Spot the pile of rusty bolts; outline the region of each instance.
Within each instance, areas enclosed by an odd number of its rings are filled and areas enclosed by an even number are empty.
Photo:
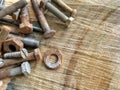
[[[41,27],[36,27],[31,24],[29,17],[29,11],[28,6],[26,0],[20,0],[10,6],[6,7],[4,5],[5,1],[4,0],[0,0],[0,23],[2,23],[2,25],[0,29],[0,69],[0,79],[2,79],[8,77],[24,74],[25,75],[29,75],[31,71],[31,67],[30,66],[29,61],[34,61],[32,60],[40,61],[42,60],[42,56],[39,47],[39,41],[32,38],[18,36],[13,33],[20,33],[24,35],[29,34],[30,34],[34,31],[42,32],[45,39],[51,38],[55,35],[56,31],[51,29],[44,15],[45,14],[49,11],[57,17],[67,26],[74,20],[74,16],[76,15],[77,11],[78,10],[74,9],[71,8],[61,0],[41,0],[39,5],[38,1],[37,3],[37,0],[31,0],[32,5],[33,9]],[[54,50],[49,50],[46,52],[45,53],[43,57],[43,60],[46,66],[51,69],[56,69],[61,65],[62,61],[62,56],[61,52],[57,49],[52,49]],[[50,62],[49,59],[51,55],[55,55],[57,58],[58,59],[57,62],[53,63]],[[11,26],[7,26],[4,24],[9,24],[18,26],[19,28],[19,30],[11,30],[13,29],[9,27]],[[26,48],[25,50],[25,46],[28,46],[34,48],[33,52],[30,52],[30,54]],[[13,20],[11,20],[6,18],[2,18],[7,15],[13,16],[12,17]],[[7,69],[7,70],[3,68],[5,68],[13,65],[18,65],[18,66]],[[62,12],[65,11],[67,12],[67,14]]]

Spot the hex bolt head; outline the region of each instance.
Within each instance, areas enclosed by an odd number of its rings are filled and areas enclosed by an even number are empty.
[[[28,56],[28,52],[25,48],[23,49],[21,50],[23,51],[14,52],[6,53],[3,55],[4,59],[19,58],[23,58],[24,59]]]

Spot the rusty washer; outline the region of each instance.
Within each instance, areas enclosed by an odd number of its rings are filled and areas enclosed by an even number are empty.
[[[57,49],[52,49],[54,50],[49,50],[45,53],[44,58],[44,62],[47,67],[51,69],[55,69],[59,68],[62,63],[62,56],[61,52]],[[49,60],[49,57],[52,55],[57,57],[57,62],[53,63],[52,64]]]

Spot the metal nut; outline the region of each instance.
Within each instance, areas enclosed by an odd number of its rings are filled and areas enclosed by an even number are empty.
[[[22,50],[24,46],[22,41],[16,38],[12,38],[7,40],[3,43],[3,48],[4,52],[10,52],[21,51]]]
[[[59,68],[62,63],[62,56],[61,52],[57,49],[52,49],[54,50],[49,50],[45,53],[44,58],[44,62],[47,67],[51,69],[55,69]],[[53,55],[57,57],[57,62],[53,63],[50,62],[49,59],[51,55]]]

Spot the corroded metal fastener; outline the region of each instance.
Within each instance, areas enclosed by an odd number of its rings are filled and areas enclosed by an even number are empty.
[[[18,21],[14,21],[9,19],[3,18],[1,18],[0,21],[2,23],[13,25],[19,26],[20,24],[20,22]],[[41,28],[33,26],[33,30],[39,32],[43,32]]]
[[[30,22],[28,9],[27,4],[26,6],[22,8],[20,16],[21,22],[20,27],[19,25],[20,29],[20,32],[24,34],[29,34],[33,32],[33,26]]]
[[[73,9],[70,7],[64,2],[62,1],[64,0],[50,0],[53,2],[60,6],[60,7],[71,14],[71,16],[75,17],[76,13],[77,15],[77,10],[75,9]]]
[[[9,34],[8,38],[18,38],[19,39],[23,42],[25,46],[34,47],[39,47],[40,43],[39,41],[32,38],[28,38],[24,37],[25,38],[11,34]]]
[[[7,39],[5,42],[4,40],[3,47],[3,51],[6,52],[10,52],[21,51],[23,49],[24,45],[22,41],[16,38],[10,38],[11,39]]]
[[[21,51],[15,52],[5,53],[3,56],[4,59],[17,58],[21,58],[25,59],[28,55],[28,53],[27,49],[23,48]]]
[[[10,31],[9,27],[5,26],[2,26],[0,29],[1,29],[0,34],[0,50],[1,52],[3,42],[6,40],[10,32]]]
[[[61,52],[57,49],[52,49],[54,50],[48,50],[45,54],[43,58],[44,60],[44,62],[46,66],[47,67],[51,69],[55,69],[59,68],[62,63],[62,56]],[[55,63],[51,63],[49,60],[49,59],[51,55],[55,56],[57,59],[57,61]]]
[[[31,72],[31,68],[29,63],[27,62],[23,62],[21,65],[21,67],[18,67],[6,70],[0,70],[0,79],[3,79],[7,77],[10,77],[23,74],[26,76],[28,76]]]
[[[47,9],[57,17],[62,21],[66,23],[67,27],[74,19],[73,17],[69,17],[67,16],[63,13],[57,8],[49,2],[49,0],[44,1],[46,0],[42,0],[40,3],[40,8],[46,7],[46,9]]]
[[[56,32],[54,31],[56,30],[51,30],[44,15],[42,11],[43,10],[40,10],[38,5],[37,0],[31,0],[32,4],[33,7],[36,14],[36,18],[37,17],[42,28],[44,33],[44,38],[50,38],[54,36]]]
[[[19,0],[19,1],[13,4],[12,5],[5,8],[0,11],[0,18],[1,18],[12,13],[16,11],[20,8],[24,7],[27,3],[26,0]]]
[[[32,52],[28,54],[28,56],[24,59],[18,58],[20,59],[3,59],[5,60],[1,59],[0,60],[0,68],[1,68],[12,65],[17,64],[22,62],[36,60],[37,61],[41,61],[42,59],[42,55],[39,48],[36,49]]]

